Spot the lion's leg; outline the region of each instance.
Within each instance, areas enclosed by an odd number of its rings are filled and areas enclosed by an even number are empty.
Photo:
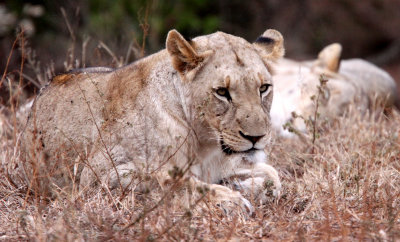
[[[135,184],[135,181],[141,178],[137,176],[138,172],[139,172],[134,162],[128,159],[127,156],[120,152],[117,146],[114,146],[112,150],[106,151],[103,149],[96,149],[85,162],[80,181],[80,190],[86,189],[94,186],[95,185],[107,186],[110,190],[119,189],[125,189],[130,186]]]
[[[174,184],[178,184],[182,188],[189,188],[192,198],[189,200],[195,201],[199,199],[203,196],[207,200],[216,205],[220,207],[228,214],[229,214],[238,209],[246,213],[251,214],[254,212],[253,206],[251,204],[247,199],[242,196],[240,192],[231,189],[225,186],[217,184],[211,184],[203,181],[197,178],[193,173],[189,171],[181,177],[179,175],[175,177],[174,169],[168,169],[165,166],[164,169],[160,169],[158,172],[154,173],[154,176],[163,190],[170,189]]]
[[[190,177],[189,180],[192,189],[196,190],[207,197],[211,202],[216,204],[222,208],[226,213],[230,213],[235,210],[239,207],[246,213],[251,214],[254,212],[254,209],[250,202],[240,194],[240,192],[231,189],[225,186],[217,184],[211,184],[203,182],[194,177]]]

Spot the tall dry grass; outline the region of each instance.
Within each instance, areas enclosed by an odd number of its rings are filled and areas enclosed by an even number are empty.
[[[166,191],[159,188],[146,194],[131,191],[122,199],[116,194],[107,194],[100,188],[84,195],[76,193],[54,199],[31,196],[27,198],[26,187],[15,185],[12,179],[7,179],[9,170],[8,162],[16,158],[17,153],[6,134],[13,131],[5,124],[0,144],[2,151],[0,174],[0,239],[7,240],[104,240],[108,239],[117,240],[177,240],[260,239],[283,240],[371,240],[394,241],[400,239],[400,125],[400,115],[395,113],[388,119],[381,115],[373,114],[362,117],[356,114],[341,118],[323,129],[315,144],[314,153],[311,153],[312,137],[307,141],[276,139],[273,146],[269,147],[270,161],[279,171],[283,184],[282,196],[278,202],[266,204],[255,204],[257,212],[251,217],[247,217],[239,212],[227,215],[220,209],[204,200],[192,202],[190,207],[183,206],[180,200],[183,195],[176,190]],[[2,116],[2,122],[7,121],[8,117]]]

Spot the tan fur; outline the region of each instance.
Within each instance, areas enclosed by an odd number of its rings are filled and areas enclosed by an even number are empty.
[[[342,47],[339,43],[335,43],[326,47],[318,54],[318,58],[314,64],[314,66],[318,66],[324,69],[324,70],[336,73],[339,69]]]
[[[36,99],[22,139],[22,155],[27,181],[33,181],[32,176],[39,177],[31,187],[54,188],[66,189],[73,182],[79,183],[82,191],[99,183],[112,189],[136,186],[140,176],[155,176],[162,186],[168,183],[172,171],[188,169],[186,176],[194,186],[207,185],[214,190],[212,197],[216,202],[228,201],[251,210],[251,205],[240,193],[218,184],[221,180],[229,180],[240,188],[241,194],[249,194],[251,190],[263,200],[265,179],[274,181],[274,194],[278,196],[281,186],[278,175],[274,168],[266,164],[265,146],[269,144],[271,123],[269,115],[273,95],[272,88],[261,94],[259,88],[264,84],[273,84],[267,65],[283,54],[283,37],[276,31],[266,31],[264,35],[276,39],[273,43],[261,45],[251,44],[240,38],[220,32],[196,38],[188,43],[177,31],[171,30],[167,36],[166,49],[122,68],[97,73],[83,69],[79,72],[55,77],[52,82]],[[226,88],[230,96],[220,96],[216,90]]]
[[[263,33],[262,37],[266,37],[271,39],[275,42],[274,43],[273,45],[268,45],[256,43],[257,48],[261,51],[261,54],[264,58],[264,60],[273,61],[280,59],[285,53],[285,49],[283,48],[284,44],[284,39],[280,32],[272,29],[268,29]]]
[[[320,103],[319,112],[321,115],[321,119],[325,118],[332,119],[346,113],[351,109],[364,113],[369,110],[384,109],[391,108],[399,99],[395,82],[385,71],[366,61],[359,59],[353,59],[340,61],[341,52],[342,48],[340,44],[335,43],[324,48],[318,55],[318,59],[309,61],[299,62],[287,59],[280,60],[273,66],[276,70],[274,90],[275,94],[271,112],[274,127],[282,134],[288,135],[289,133],[283,130],[282,126],[291,119],[293,111],[307,119],[314,116],[315,104],[309,97],[317,94],[320,76],[323,75],[328,81],[324,94],[320,96]],[[294,122],[295,128],[303,131],[307,130],[302,119],[298,118]]]
[[[106,98],[106,113],[110,115],[109,119],[114,119],[120,117],[123,113],[125,109],[125,100],[136,100],[138,94],[142,90],[148,85],[147,81],[149,77],[151,64],[150,66],[145,60],[143,60],[134,65],[115,71],[115,74],[111,78],[107,85],[106,89],[108,90]],[[157,61],[156,59],[151,61]]]
[[[69,82],[69,81],[74,79],[75,75],[76,74],[64,74],[57,76],[53,78],[53,83],[56,85],[61,85],[66,83]]]

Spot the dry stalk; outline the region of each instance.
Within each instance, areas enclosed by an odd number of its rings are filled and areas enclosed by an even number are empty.
[[[105,150],[107,157],[107,158],[110,162],[114,170],[115,173],[116,171],[117,180],[120,187],[121,191],[125,191],[124,190],[122,186],[118,171],[117,170],[115,163],[111,155],[111,153],[107,145],[106,145],[102,135],[102,132],[96,121],[93,113],[91,108],[89,100],[87,99],[84,91],[78,83],[78,86],[82,94],[84,100],[87,106],[91,116],[93,122],[95,126],[99,136],[100,141]]]
[[[72,40],[70,48],[69,47],[67,55],[67,59],[64,63],[64,67],[66,71],[69,71],[75,68],[78,68],[79,64],[78,64],[74,66],[73,62],[79,60],[75,59],[75,51],[76,37],[72,27],[68,19],[67,14],[64,8],[62,6],[61,9],[60,9],[64,19],[65,23],[70,34],[70,36]]]
[[[149,12],[150,7],[151,9],[152,4],[152,0],[151,0],[146,3],[145,15],[142,19],[140,12],[138,13],[139,25],[141,27],[143,34],[141,47],[140,52],[140,57],[145,57],[146,39],[149,33],[149,30],[150,26],[148,22]]]

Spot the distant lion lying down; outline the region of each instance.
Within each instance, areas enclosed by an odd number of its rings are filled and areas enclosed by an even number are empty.
[[[391,108],[394,104],[398,105],[399,99],[395,82],[388,73],[374,65],[366,61],[359,59],[352,59],[340,61],[342,47],[338,44],[331,44],[323,49],[319,54],[318,59],[311,61],[298,62],[287,59],[278,60],[273,66],[275,71],[274,80],[274,98],[271,110],[271,118],[274,128],[282,135],[291,135],[288,131],[283,129],[283,125],[292,119],[292,112],[302,116],[305,119],[299,118],[292,120],[294,126],[297,130],[305,132],[306,128],[304,121],[306,119],[313,118],[315,110],[315,103],[310,97],[317,96],[320,76],[323,75],[328,81],[326,87],[319,99],[320,105],[318,110],[322,117],[330,119],[345,114],[350,108],[355,109],[362,113],[371,110]]]
[[[181,176],[195,187],[207,187],[212,190],[211,199],[218,203],[236,204],[247,210],[251,210],[251,204],[241,195],[253,193],[256,198],[263,199],[267,193],[278,195],[281,185],[277,171],[268,164],[264,149],[270,142],[271,122],[269,114],[273,96],[272,81],[269,65],[284,54],[282,35],[276,30],[268,30],[252,44],[241,38],[220,32],[186,41],[177,31],[171,30],[166,41],[166,49],[129,65],[115,70],[104,68],[87,68],[54,77],[48,87],[41,91],[34,103],[22,138],[21,147],[26,179],[31,187],[51,190],[57,188],[63,190],[76,181],[82,191],[100,184],[112,190],[138,186],[140,177],[152,177],[162,186]],[[237,191],[222,185],[227,181],[233,181]]]

